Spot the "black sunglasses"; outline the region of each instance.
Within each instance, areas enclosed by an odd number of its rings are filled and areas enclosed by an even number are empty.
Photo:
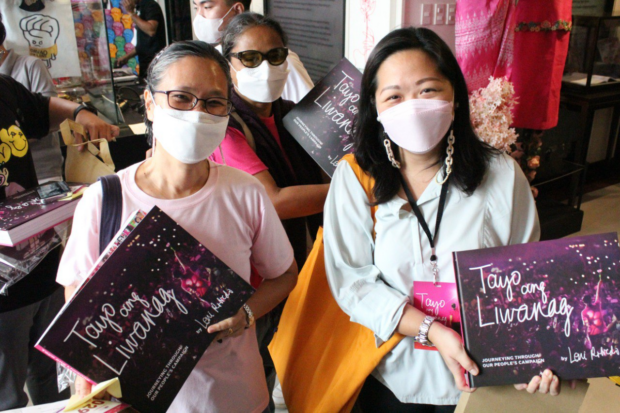
[[[279,47],[270,50],[266,53],[254,50],[250,50],[233,53],[229,53],[229,56],[235,57],[240,60],[243,65],[249,68],[256,68],[266,59],[271,65],[276,66],[282,65],[287,59],[289,51],[287,47]]]

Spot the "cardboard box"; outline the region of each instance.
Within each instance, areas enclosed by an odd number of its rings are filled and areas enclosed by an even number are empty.
[[[525,391],[517,391],[512,385],[480,388],[471,394],[464,392],[454,413],[534,413],[538,412],[585,413],[615,413],[620,411],[620,387],[606,378],[596,378],[578,382],[576,389],[572,389],[568,386],[564,386],[559,396],[551,396],[547,394],[530,394]]]

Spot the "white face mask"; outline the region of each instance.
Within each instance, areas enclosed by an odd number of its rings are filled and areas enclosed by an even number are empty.
[[[223,17],[219,19],[207,19],[203,17],[199,14],[196,15],[192,23],[195,34],[198,39],[207,43],[215,44],[220,42],[222,33],[219,29],[225,18],[232,10],[232,6],[227,13]]]
[[[423,154],[430,151],[438,145],[450,128],[453,120],[453,103],[448,101],[429,99],[411,99],[383,111],[378,117],[378,120],[391,140],[399,146],[412,153]]]
[[[185,164],[195,164],[208,158],[222,142],[225,136],[228,123],[228,116],[224,117],[216,116],[200,111],[181,111],[173,109],[165,109],[155,104],[153,127],[153,133],[158,145],[162,146],[172,157]]]
[[[265,59],[257,68],[245,68],[238,71],[233,68],[236,73],[237,84],[235,86],[238,91],[244,96],[256,102],[260,102],[264,103],[273,102],[281,97],[289,74],[288,63],[286,60],[282,65],[274,66],[270,64]]]

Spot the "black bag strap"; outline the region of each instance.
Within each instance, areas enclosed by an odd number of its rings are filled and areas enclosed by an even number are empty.
[[[99,177],[102,186],[103,194],[100,226],[99,249],[99,254],[102,254],[104,250],[112,240],[116,233],[119,231],[121,224],[123,201],[122,200],[122,188],[120,178],[115,174]]]

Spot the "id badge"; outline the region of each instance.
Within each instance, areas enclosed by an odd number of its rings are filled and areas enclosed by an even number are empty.
[[[455,283],[441,282],[436,285],[432,282],[421,281],[419,282],[414,282],[413,306],[428,315],[436,317],[435,322],[440,322],[446,326],[451,328],[461,335],[461,329],[460,306],[458,298],[458,291]],[[437,350],[436,347],[425,346],[417,342],[415,344],[415,349],[432,350]]]

